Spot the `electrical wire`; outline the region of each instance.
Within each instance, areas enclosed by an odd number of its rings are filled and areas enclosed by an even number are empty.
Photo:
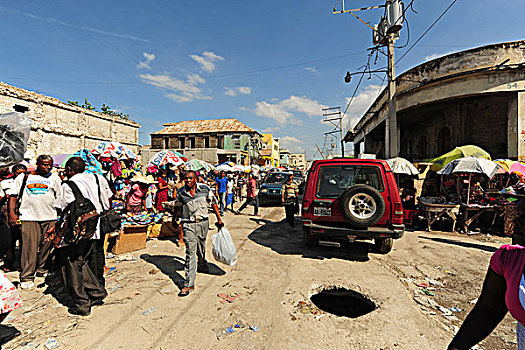
[[[351,56],[359,55],[363,52],[353,52],[347,54],[323,58],[300,63],[264,68],[255,70],[214,75],[206,77],[206,79],[210,79],[217,78],[251,74],[275,70],[279,70],[301,66],[316,63],[334,60]],[[40,79],[24,78],[2,75],[0,75],[0,78],[26,81],[43,82],[53,83],[72,84],[114,85],[123,84],[141,84],[145,82],[141,81],[76,81],[54,80]]]
[[[436,19],[427,29],[405,52],[398,60],[397,58],[396,64],[397,64],[411,51],[414,46],[418,44],[421,39],[429,32],[450,9],[457,1],[458,0],[453,0],[451,4],[446,8],[440,16],[436,18]]]

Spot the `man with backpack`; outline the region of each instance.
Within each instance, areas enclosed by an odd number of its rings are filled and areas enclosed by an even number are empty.
[[[17,176],[13,185],[9,191],[9,222],[11,226],[21,225],[21,234],[22,240],[20,285],[21,289],[33,289],[35,276],[44,278],[47,274],[46,263],[52,246],[50,242],[43,242],[43,235],[53,227],[57,219],[57,214],[54,204],[60,193],[61,180],[56,174],[50,173],[54,161],[50,155],[40,155],[37,159],[37,168],[35,174],[21,174]]]
[[[65,171],[68,180],[62,184],[62,190],[57,202],[57,207],[62,210],[62,219],[55,233],[51,230],[50,234],[56,234],[60,238],[60,257],[62,265],[62,272],[65,288],[72,298],[74,305],[68,309],[70,313],[84,316],[89,315],[92,306],[101,305],[107,294],[102,281],[97,275],[103,274],[104,262],[98,259],[100,241],[102,237],[99,219],[99,214],[109,208],[109,203],[112,193],[106,180],[100,175],[85,173],[85,161],[79,157],[72,157],[66,162]],[[53,242],[59,242],[56,237]]]

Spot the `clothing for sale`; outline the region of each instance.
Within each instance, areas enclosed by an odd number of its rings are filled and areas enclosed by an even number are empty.
[[[226,177],[222,178],[216,178],[215,183],[216,181],[217,187],[217,192],[220,193],[227,192],[227,188],[228,178]]]
[[[61,191],[61,180],[56,174],[50,173],[46,175],[29,174],[26,185],[22,193],[21,203],[19,211],[20,213],[19,217],[21,221],[48,221],[57,219],[57,213],[55,209],[56,200],[59,196]],[[9,195],[14,196],[18,196],[24,179],[25,174],[21,174],[16,177],[14,185],[9,191]]]
[[[4,272],[0,271],[0,313],[4,314],[12,311],[18,308],[23,305],[22,299],[21,298],[16,287],[11,283],[7,277]]]
[[[148,187],[144,188],[139,185],[140,184],[136,184],[131,187],[131,195],[129,199],[129,205],[133,207],[140,206],[148,191]]]
[[[71,177],[70,180],[76,184],[84,197],[92,202],[98,213],[109,209],[109,201],[113,194],[106,179],[102,176],[97,174],[79,173]],[[75,200],[73,192],[69,186],[65,182],[62,186],[61,194],[57,200],[56,206],[61,209],[65,209],[67,205]],[[99,222],[95,233],[91,239],[97,239],[101,238],[100,229],[100,222]],[[95,176],[97,176],[100,187],[100,194],[101,198],[99,200],[99,190]],[[100,205],[102,201],[103,207]]]
[[[168,199],[168,188],[166,187],[167,188],[157,190],[155,204],[155,208],[159,211],[164,211],[164,208],[162,207],[162,203],[167,201]],[[162,178],[158,176],[157,182],[158,180],[158,185],[166,186],[168,185],[166,181]]]
[[[118,177],[122,176],[122,168],[120,163],[121,162],[115,159],[112,159],[110,160],[111,164],[111,171],[114,177]]]

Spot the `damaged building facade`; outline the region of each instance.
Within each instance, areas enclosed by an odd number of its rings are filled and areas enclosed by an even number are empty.
[[[116,141],[128,146],[137,154],[139,150],[139,123],[123,119],[117,116],[111,116],[67,104],[57,99],[19,88],[0,82],[0,114],[18,111],[26,114],[33,120],[25,159],[34,159],[41,154],[70,154],[84,148],[92,149],[104,141]]]
[[[517,41],[489,45],[451,54],[423,63],[402,74],[396,79],[397,91],[396,95],[397,131],[392,136],[397,142],[400,156],[413,161],[431,158],[445,153],[457,146],[469,144],[480,146],[491,154],[493,158],[505,158],[525,160],[525,41]],[[376,154],[378,158],[384,158],[389,154],[385,147],[385,126],[388,115],[388,98],[386,88],[372,104],[356,126],[345,135],[345,142],[354,141],[356,156],[359,152]]]
[[[244,165],[255,164],[259,159],[262,146],[261,134],[236,119],[190,120],[163,124],[164,128],[151,134],[151,148],[144,147],[141,152],[142,159],[151,159],[156,152],[165,149],[175,150],[183,154],[188,158],[203,160],[212,164],[219,164],[228,161]]]

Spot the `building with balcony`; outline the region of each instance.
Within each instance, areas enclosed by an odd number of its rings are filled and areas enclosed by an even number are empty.
[[[247,165],[257,163],[260,156],[260,152],[262,147],[261,134],[236,119],[211,119],[209,120],[188,120],[172,123],[163,124],[164,128],[151,134],[151,147],[143,149],[141,154],[143,159],[149,159],[160,150],[169,149],[177,151],[183,154],[189,159],[199,159],[214,164],[219,164],[227,161],[231,161],[237,164]]]
[[[300,153],[298,154],[289,154],[289,166],[295,168],[302,169],[306,169],[306,163],[305,154]]]

